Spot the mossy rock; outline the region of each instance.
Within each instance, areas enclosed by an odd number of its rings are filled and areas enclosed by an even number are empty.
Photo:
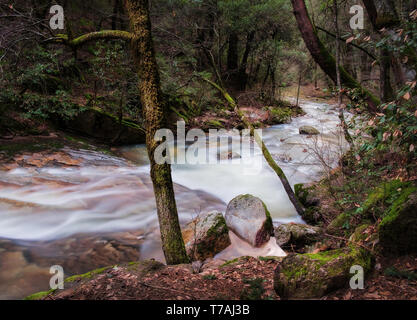
[[[360,214],[364,217],[379,217],[384,214],[384,208],[391,205],[397,198],[401,196],[402,190],[410,187],[410,182],[403,182],[399,180],[391,180],[393,181],[384,182],[372,190],[369,194],[367,198],[362,205],[356,212]]]
[[[268,107],[268,108],[270,115],[268,122],[270,124],[283,124],[291,122],[292,111],[290,108],[286,107]]]
[[[326,232],[330,234],[335,234],[339,232],[340,230],[341,229],[350,222],[351,218],[350,214],[346,213],[341,213],[334,219],[331,222],[327,227]]]
[[[321,228],[302,224],[289,223],[291,224],[283,224],[275,228],[274,234],[277,243],[281,248],[285,249],[290,248],[296,251],[303,248],[307,245],[309,245],[319,240],[321,236],[322,232]]]
[[[240,195],[231,200],[227,206],[225,218],[227,225],[235,234],[255,247],[260,247],[269,240],[273,230],[272,218],[264,202],[260,199],[249,194]]]
[[[303,126],[299,128],[299,133],[303,135],[319,135],[320,133],[317,129],[311,126]]]
[[[351,277],[350,268],[355,265],[362,266],[366,274],[372,270],[374,260],[369,252],[361,248],[350,246],[345,248],[312,254],[291,254],[284,258],[275,270],[274,279],[274,288],[277,294],[283,299],[310,299],[319,298],[335,290],[348,286]]]
[[[221,212],[212,211],[201,215],[192,221],[184,228],[182,232],[188,256],[190,257],[191,261],[204,260],[212,257],[226,248],[231,244],[228,227],[227,227],[225,219]]]
[[[417,189],[414,185],[410,187],[403,189],[399,197],[385,213],[384,217],[379,226],[379,236],[380,244],[384,252],[396,255],[412,253],[417,253]]]

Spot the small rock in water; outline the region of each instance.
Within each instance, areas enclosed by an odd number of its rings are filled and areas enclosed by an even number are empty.
[[[262,200],[251,195],[247,194],[248,195],[240,195],[231,200],[227,206],[225,218],[227,226],[241,238],[255,247],[260,247],[269,240],[273,230],[273,226],[271,216]]]
[[[299,128],[299,133],[303,135],[319,135],[320,133],[317,129],[311,126],[303,126]]]
[[[302,224],[289,223],[291,224],[283,224],[277,227],[274,232],[277,244],[281,247],[284,248],[292,247],[296,249],[301,248],[318,240],[321,233],[321,228]]]

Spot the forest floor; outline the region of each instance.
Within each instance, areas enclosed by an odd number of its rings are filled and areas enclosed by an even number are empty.
[[[202,267],[201,272],[196,272],[191,265],[166,266],[152,260],[132,263],[122,266],[110,267],[86,274],[69,278],[65,285],[66,290],[40,293],[30,297],[51,300],[69,299],[92,300],[126,300],[130,299],[141,300],[209,300],[213,299],[224,300],[280,300],[273,288],[273,277],[274,271],[280,259],[267,257],[263,258],[242,257],[219,265],[219,261],[212,260]],[[365,289],[353,290],[349,288],[340,289],[321,298],[323,300],[417,300],[417,282],[385,275],[383,271],[387,266],[394,266],[400,268],[406,267],[410,270],[417,270],[417,256],[407,256],[402,258],[390,259],[385,259],[371,277],[365,280]]]

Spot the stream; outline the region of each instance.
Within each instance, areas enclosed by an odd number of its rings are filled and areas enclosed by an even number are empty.
[[[120,157],[89,150],[62,149],[79,165],[67,166],[19,167],[0,172],[0,299],[19,299],[38,291],[49,289],[50,265],[62,265],[67,276],[86,272],[99,267],[137,260],[154,258],[163,261],[158,229],[158,223],[145,145],[121,147],[118,151]],[[257,146],[253,150],[253,159],[263,166],[256,174],[247,174],[245,167],[228,159],[227,145],[208,150],[209,157],[219,159],[219,163],[206,165],[172,164],[172,173],[180,221],[183,225],[202,211],[219,210],[224,213],[228,202],[237,195],[248,193],[259,197],[266,203],[275,223],[303,222],[295,211],[275,173],[269,168]],[[317,181],[323,174],[323,168],[336,166],[338,160],[347,147],[339,126],[338,112],[334,106],[322,102],[300,101],[306,115],[294,119],[288,124],[276,125],[263,130],[263,139],[274,158],[283,169],[292,185]],[[214,258],[226,260],[242,255],[264,256],[269,255],[285,255],[272,238],[263,248],[255,249],[232,234],[232,245]],[[322,133],[317,136],[299,135],[299,126],[313,126]]]

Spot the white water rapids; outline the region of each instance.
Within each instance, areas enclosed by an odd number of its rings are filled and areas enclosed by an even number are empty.
[[[143,145],[121,148],[121,155],[131,161],[93,151],[63,149],[73,158],[83,160],[82,165],[77,167],[18,168],[7,171],[0,171],[0,279],[1,275],[1,253],[8,251],[2,247],[1,239],[18,243],[25,250],[31,250],[32,242],[52,242],[82,234],[90,235],[142,229],[145,241],[140,246],[140,258],[162,257],[157,232],[150,232],[158,227],[156,211],[146,152]],[[217,150],[209,150],[210,157],[225,159],[214,165],[172,165],[172,172],[181,224],[185,223],[201,211],[220,210],[224,213],[227,203],[237,195],[248,193],[259,197],[265,202],[275,222],[301,222],[289,200],[278,178],[263,159],[260,149],[255,147],[255,156],[262,164],[262,170],[254,176],[245,174],[243,166],[234,164],[228,160],[224,145],[219,154]],[[346,147],[339,125],[338,112],[329,104],[303,101],[301,105],[306,115],[293,119],[291,123],[273,126],[263,130],[263,139],[274,158],[283,169],[291,184],[311,182],[319,179],[323,172],[323,161],[333,167]],[[309,137],[299,134],[299,127],[305,125],[313,126],[322,133],[318,136]],[[243,255],[251,250],[234,238],[234,254]],[[259,255],[267,255],[271,250],[266,251],[253,253]],[[320,162],[317,154],[324,159]]]

